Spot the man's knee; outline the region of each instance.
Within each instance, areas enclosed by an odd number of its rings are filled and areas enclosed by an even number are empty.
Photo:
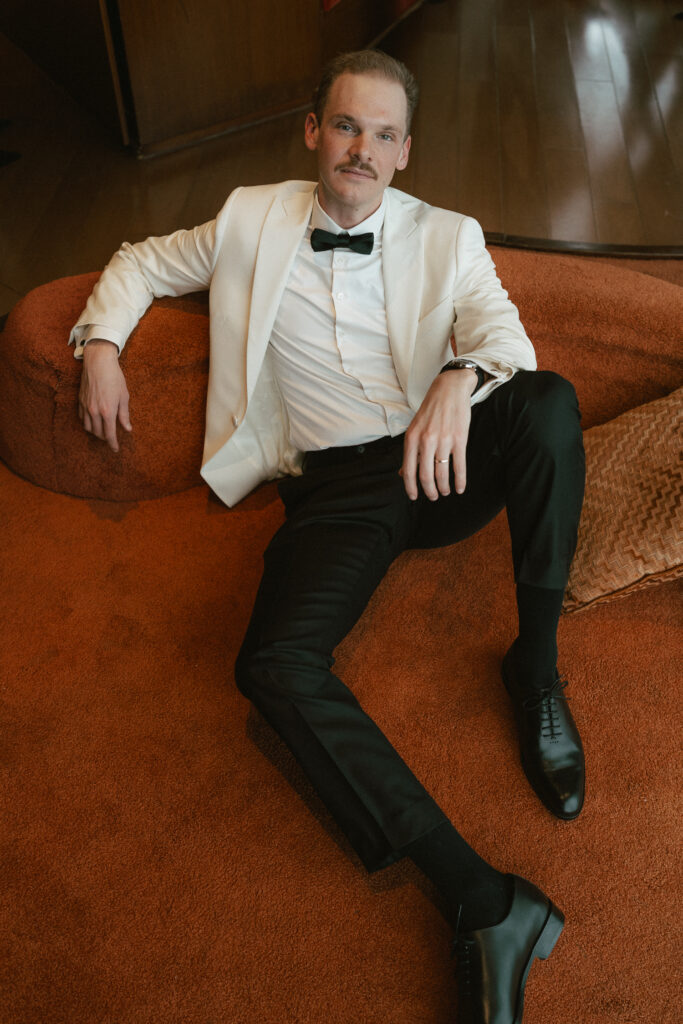
[[[270,692],[282,695],[309,695],[314,689],[321,672],[325,673],[331,666],[331,661],[319,652],[275,643],[265,645],[255,650],[241,649],[235,664],[235,680],[237,687],[244,696],[253,701],[259,693]]]
[[[253,701],[258,691],[268,687],[270,680],[278,676],[278,659],[268,648],[256,649],[247,649],[243,647],[238,656],[235,665],[235,681],[238,689],[244,696]]]
[[[522,399],[524,417],[541,441],[552,447],[572,443],[581,438],[580,413],[575,389],[570,381],[553,371],[542,370],[517,374],[513,380],[517,382],[517,397]]]
[[[519,371],[512,380],[518,385],[519,390],[527,399],[536,403],[565,405],[563,404],[577,405],[576,390],[571,382],[556,372],[549,370],[538,370],[534,371]]]

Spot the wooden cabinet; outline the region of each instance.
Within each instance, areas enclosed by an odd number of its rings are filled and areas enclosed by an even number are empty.
[[[320,60],[320,0],[289,0],[283,3],[265,0],[174,0],[117,0],[116,5],[108,4],[107,18],[115,60],[114,74],[119,77],[129,135],[142,154],[166,150],[306,104],[313,92]]]

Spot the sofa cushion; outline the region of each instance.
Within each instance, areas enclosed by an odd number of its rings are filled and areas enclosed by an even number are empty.
[[[683,574],[683,476],[681,462],[681,425],[683,421],[683,388],[665,397],[629,411],[607,423],[589,430],[584,435],[587,469],[585,498],[579,532],[578,548],[572,565],[564,606],[565,611],[575,611]]]
[[[105,443],[84,432],[78,417],[78,393],[82,366],[67,343],[68,335],[99,275],[93,273],[57,280],[32,291],[13,308],[0,340],[0,456],[18,475],[52,490],[77,496],[117,501],[136,501],[181,491],[200,483],[209,346],[207,304],[189,297],[154,302],[131,336],[120,360],[131,395],[130,409],[133,432],[128,436],[119,428],[120,451],[114,454]]]

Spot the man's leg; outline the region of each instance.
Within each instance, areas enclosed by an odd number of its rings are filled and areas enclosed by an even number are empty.
[[[370,871],[407,854],[438,887],[456,930],[459,1024],[519,1024],[527,974],[535,958],[548,958],[564,926],[563,915],[542,892],[521,877],[500,874],[471,849],[333,672],[332,650],[356,620],[393,557],[419,534],[420,503],[408,502],[398,470],[402,460],[402,441],[399,437],[379,459],[368,460],[366,476],[356,467],[335,466],[331,476],[322,469],[281,485],[289,519],[267,550],[264,574],[252,618],[236,668],[237,684],[283,737]],[[459,524],[462,536],[482,526],[499,508],[483,493],[468,522]]]
[[[376,869],[408,854],[438,887],[454,922],[458,915],[468,927],[482,927],[497,923],[506,915],[511,898],[511,882],[476,855],[462,838],[345,685],[332,673],[333,649],[354,624],[394,557],[404,548],[416,509],[406,497],[398,471],[401,461],[402,439],[384,445],[370,446],[351,463],[323,465],[281,485],[289,518],[265,551],[265,569],[247,634],[236,667],[236,682],[287,743],[368,869]]]
[[[449,543],[475,532],[505,504],[510,527],[520,631],[503,664],[504,681],[513,699],[525,770],[535,791],[552,812],[563,818],[575,817],[582,807],[584,788],[583,750],[556,671],[556,636],[564,591],[575,546],[583,495],[584,461],[579,411],[574,389],[567,381],[552,372],[520,372],[474,409],[467,452],[467,486],[464,493],[431,503],[421,496],[418,528],[412,542],[416,547]]]
[[[577,731],[562,699],[555,668],[555,640],[562,598],[575,545],[583,491],[584,460],[578,409],[573,387],[554,373],[519,373],[473,410],[467,453],[467,484],[465,492],[431,502],[420,493],[410,546],[429,547],[453,543],[473,534],[507,505],[515,572],[520,627],[518,641],[526,669],[508,669],[515,649],[505,656],[504,679],[513,697],[525,772],[541,799],[556,815],[575,816],[583,798],[583,754]],[[493,926],[481,927],[462,920],[456,934],[459,1024],[520,1024],[526,979],[534,958],[548,958],[563,928],[563,915],[540,891],[523,879],[512,878],[512,898],[507,915]],[[447,860],[432,865],[436,874],[447,870]],[[429,848],[428,861],[434,857],[434,847]]]

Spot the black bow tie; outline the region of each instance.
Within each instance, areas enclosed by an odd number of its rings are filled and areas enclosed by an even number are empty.
[[[358,253],[367,254],[372,252],[374,241],[374,234],[370,232],[352,236],[345,232],[339,234],[331,233],[317,228],[312,231],[310,242],[315,252],[339,248],[348,248]]]

